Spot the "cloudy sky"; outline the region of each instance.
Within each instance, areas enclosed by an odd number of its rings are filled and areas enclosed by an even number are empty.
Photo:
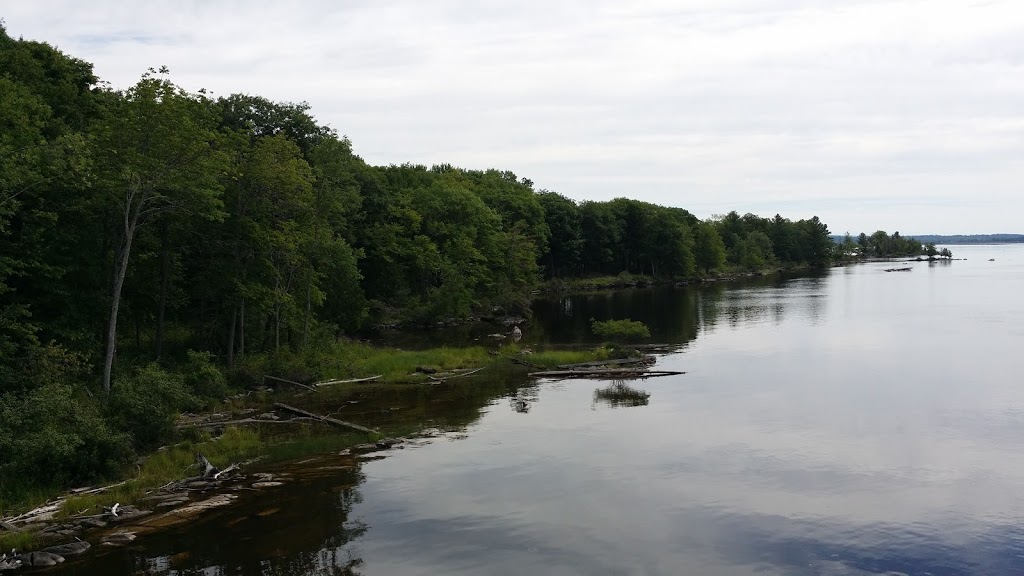
[[[94,64],[99,75],[117,87],[129,86],[150,66],[168,65],[176,82],[190,89],[206,88],[220,95],[244,91],[279,100],[309,101],[317,118],[352,138],[357,153],[373,164],[446,162],[465,167],[506,169],[578,200],[626,196],[689,209],[702,218],[732,210],[798,218],[818,214],[834,232],[973,233],[1024,232],[1024,6],[1020,0],[548,0],[492,1],[470,0],[318,0],[287,2],[188,0],[173,2],[0,0],[0,12],[11,35],[47,41]]]

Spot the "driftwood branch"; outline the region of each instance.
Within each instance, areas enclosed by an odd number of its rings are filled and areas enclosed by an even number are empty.
[[[639,358],[628,358],[601,360],[592,361],[573,364],[559,365],[558,368],[562,370],[572,370],[593,368],[597,368],[607,366],[627,366],[653,364],[656,360],[654,356],[646,356]]]
[[[218,469],[210,463],[206,457],[200,453],[196,453],[196,462],[200,469],[200,476],[206,478],[218,472]]]
[[[360,425],[330,417],[318,415],[292,406],[281,403],[274,403],[275,407],[292,413],[311,418],[340,427],[344,427],[371,434],[376,434],[377,431]]]
[[[332,385],[338,384],[355,383],[365,382],[372,381],[376,380],[382,377],[382,375],[375,375],[370,377],[350,379],[340,380],[331,380],[323,381],[315,383],[316,387]]]
[[[529,374],[530,377],[539,378],[570,378],[593,377],[609,377],[618,379],[633,378],[642,378],[679,375],[685,374],[685,372],[673,371],[655,371],[630,369],[604,369],[582,370],[562,370],[535,372]]]
[[[292,385],[303,388],[310,391],[315,391],[315,388],[293,381],[269,375],[265,375],[263,378],[278,382]]]
[[[127,483],[128,480],[106,486],[93,488],[87,488],[73,489],[69,492],[74,495],[89,495],[101,493],[110,489],[121,486]]]
[[[29,521],[36,518],[52,516],[58,512],[66,501],[62,498],[48,503],[20,515],[14,517],[1,519],[5,522],[10,522]]]
[[[226,468],[215,473],[212,477],[216,480],[222,475],[223,475],[240,468],[240,465],[237,463],[235,463],[230,465]]]

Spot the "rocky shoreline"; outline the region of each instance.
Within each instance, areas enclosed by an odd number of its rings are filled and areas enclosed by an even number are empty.
[[[0,556],[0,572],[10,573],[25,568],[51,567],[82,555],[95,547],[114,548],[129,545],[142,536],[189,522],[205,512],[230,506],[243,497],[257,497],[260,492],[287,485],[308,470],[351,468],[358,466],[360,461],[381,458],[376,452],[422,446],[448,433],[436,428],[430,428],[409,435],[363,443],[331,454],[323,454],[295,463],[295,470],[242,472],[259,459],[219,470],[208,463],[202,455],[197,455],[199,474],[148,491],[141,501],[142,507],[116,504],[91,515],[87,509],[58,520],[67,498],[85,493],[98,493],[110,487],[74,490],[61,498],[19,516],[0,519],[0,531],[30,533],[46,546],[32,551],[21,552],[13,550]],[[312,462],[325,465],[318,467],[301,466]]]

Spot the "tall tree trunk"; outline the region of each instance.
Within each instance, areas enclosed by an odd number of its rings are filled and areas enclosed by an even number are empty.
[[[126,220],[124,244],[119,252],[115,267],[115,275],[112,290],[112,297],[107,332],[107,343],[104,364],[102,381],[104,392],[109,395],[111,384],[112,368],[116,347],[118,315],[122,289],[125,278],[138,215],[134,213],[130,218],[126,216]]]
[[[166,304],[169,280],[170,267],[169,224],[165,218],[161,228],[160,236],[161,244],[161,266],[160,271],[161,277],[158,308],[158,317],[156,331],[155,355],[157,362],[161,359],[164,340],[165,316]]]
[[[229,369],[233,368],[234,358],[234,347],[235,335],[238,312],[238,306],[233,304],[227,346],[227,365]]]
[[[244,358],[245,350],[245,299],[242,299],[240,306],[239,343],[239,350],[238,355],[240,359]]]
[[[306,348],[309,334],[311,307],[312,275],[312,269],[307,282],[306,298],[305,313],[303,327],[303,333],[301,346],[304,351]]]
[[[279,350],[280,338],[280,305],[279,301],[280,279],[279,274],[275,281],[275,294],[274,317],[274,350],[276,354]]]

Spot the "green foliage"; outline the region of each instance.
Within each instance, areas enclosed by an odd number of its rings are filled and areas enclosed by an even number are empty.
[[[595,335],[605,337],[611,340],[620,341],[627,341],[650,338],[651,335],[648,327],[642,322],[629,319],[621,319],[623,320],[591,321],[591,328]]]
[[[697,226],[696,235],[696,267],[706,273],[720,269],[726,261],[726,247],[717,229],[711,223],[702,223]]]
[[[212,399],[217,400],[224,397],[228,392],[227,380],[223,372],[213,363],[213,355],[208,352],[189,350],[187,354],[187,360],[182,369],[182,382],[187,390],[198,399]]]
[[[148,364],[123,377],[112,391],[108,404],[109,419],[120,429],[130,433],[135,449],[142,450],[154,448],[169,440],[173,433],[178,414],[185,410],[194,410],[201,407],[201,403],[189,390],[182,375],[167,372],[155,364]]]
[[[48,383],[27,392],[3,394],[0,398],[0,453],[4,456],[0,463],[0,498],[7,499],[40,482],[48,486],[59,487],[87,481],[97,476],[114,474],[127,464],[132,454],[130,438],[110,425],[103,417],[99,403],[79,389],[61,383]]]
[[[880,229],[869,236],[864,233],[859,234],[857,245],[861,256],[885,258],[907,256],[928,255],[932,258],[937,252],[933,244],[924,246],[918,239],[902,236],[898,231],[890,235]]]

